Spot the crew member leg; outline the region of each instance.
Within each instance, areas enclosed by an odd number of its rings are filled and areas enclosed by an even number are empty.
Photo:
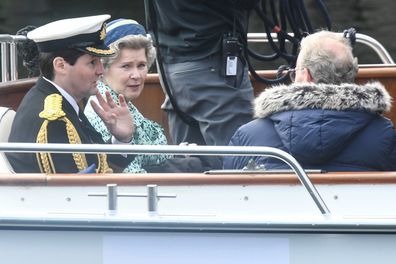
[[[253,99],[253,90],[249,78],[247,69],[240,61],[238,67],[238,71],[236,76],[224,76],[221,71],[222,68],[220,56],[212,56],[203,60],[166,65],[167,79],[179,108],[186,114],[198,122],[198,126],[192,126],[186,123],[177,116],[168,100],[164,103],[163,108],[167,111],[171,136],[174,143],[187,142],[202,145],[227,145],[230,139],[238,127],[248,122],[252,119],[252,108],[251,103]]]

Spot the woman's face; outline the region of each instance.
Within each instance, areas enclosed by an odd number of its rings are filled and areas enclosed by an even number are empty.
[[[123,94],[128,101],[135,99],[140,95],[143,89],[145,80],[147,76],[148,69],[147,60],[144,48],[138,49],[122,48],[120,54],[117,60],[112,63],[106,71],[105,69],[104,77],[107,83],[113,90],[119,94]]]

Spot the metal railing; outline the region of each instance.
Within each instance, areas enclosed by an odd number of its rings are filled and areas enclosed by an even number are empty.
[[[26,41],[26,37],[17,35],[0,34],[1,59],[1,68],[2,82],[13,80],[18,80],[18,62],[17,49],[16,42]]]
[[[373,50],[379,57],[381,60],[383,64],[395,64],[395,63],[393,59],[389,53],[383,45],[375,39],[367,35],[359,33],[356,33],[356,42],[359,43],[363,44],[367,46]],[[265,33],[248,33],[248,41],[251,42],[269,42]],[[274,33],[272,33],[271,36],[276,43],[277,41],[277,35]],[[342,32],[338,34],[342,35]]]
[[[222,156],[263,156],[275,158],[284,161],[296,173],[301,183],[306,189],[320,211],[325,217],[330,216],[330,212],[320,195],[301,166],[296,159],[289,154],[279,149],[268,147],[251,147],[215,146],[190,146],[168,145],[110,145],[88,144],[47,144],[25,143],[0,143],[0,152],[19,152],[24,153],[41,152],[64,153],[71,153],[75,152],[86,153],[98,153],[121,154],[172,154]]]
[[[4,34],[0,34],[1,56],[1,68],[2,82],[12,81],[18,79],[18,62],[17,49],[16,42],[26,41],[26,36]],[[372,49],[379,57],[383,64],[388,65],[394,64],[394,62],[388,51],[387,51],[383,45],[373,38],[364,34],[358,33],[356,35],[356,41],[365,45]],[[268,42],[267,35],[264,33],[248,33],[248,42]],[[274,41],[277,41],[277,35],[275,33],[271,34]]]

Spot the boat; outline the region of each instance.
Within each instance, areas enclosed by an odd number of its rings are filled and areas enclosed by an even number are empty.
[[[176,263],[323,263],[392,263],[396,254],[394,248],[396,240],[396,210],[392,207],[396,202],[396,172],[342,172],[304,171],[295,159],[287,153],[273,148],[260,147],[178,146],[113,146],[48,144],[44,145],[0,142],[0,151],[32,151],[134,153],[159,153],[209,155],[267,155],[281,159],[290,165],[291,170],[281,171],[243,170],[239,171],[209,171],[205,173],[161,174],[15,174],[2,165],[4,170],[0,175],[0,245],[3,263],[151,263],[155,262]],[[150,74],[143,93],[136,105],[144,115],[160,123],[167,129],[166,117],[158,108],[164,98],[157,74]],[[392,95],[396,96],[396,66],[391,59],[380,65],[362,65],[359,71],[357,82],[365,82],[372,79],[380,80]],[[0,105],[15,110],[24,94],[34,84],[35,79],[19,79],[11,80],[7,79],[0,84]],[[253,81],[256,93],[266,88],[264,84]],[[261,75],[268,77],[274,76],[276,71],[260,71]],[[395,123],[396,113],[394,108],[389,116]],[[14,73],[2,76],[18,76]]]

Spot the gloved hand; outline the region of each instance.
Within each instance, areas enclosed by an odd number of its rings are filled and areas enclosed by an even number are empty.
[[[81,174],[85,174],[96,173],[96,164],[94,163],[92,164],[85,169],[77,173]]]

